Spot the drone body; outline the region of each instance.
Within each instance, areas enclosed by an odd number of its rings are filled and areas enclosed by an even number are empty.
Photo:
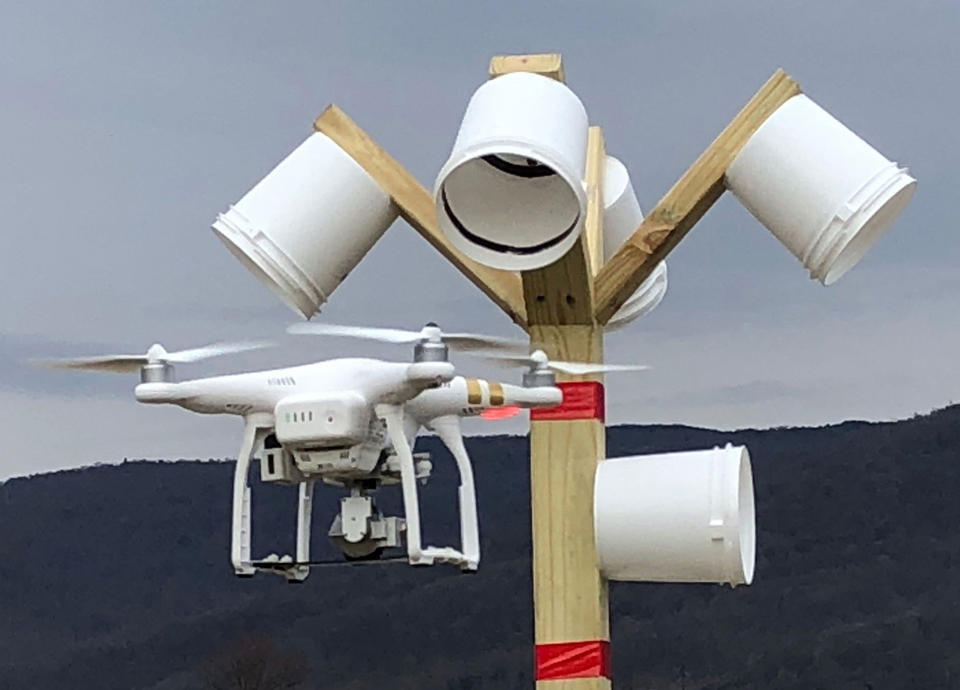
[[[255,347],[260,345],[219,345],[172,353],[155,344],[145,355],[123,355],[55,361],[57,367],[129,372],[140,370],[141,382],[133,390],[139,403],[172,404],[197,413],[242,416],[246,426],[234,473],[231,550],[231,560],[236,575],[249,576],[260,570],[278,573],[294,583],[309,575],[312,495],[316,481],[348,490],[327,535],[351,559],[378,558],[384,549],[406,545],[408,561],[415,566],[449,562],[468,572],[477,569],[480,558],[476,497],[471,463],[462,439],[460,419],[497,407],[503,411],[559,405],[563,395],[550,378],[545,385],[526,387],[455,376],[455,367],[447,359],[448,346],[473,349],[483,337],[453,334],[446,343],[437,327],[431,325],[416,334],[413,363],[364,358],[339,358],[305,365],[176,382],[173,364]],[[460,475],[459,499],[461,530],[460,548],[421,545],[417,482],[426,483],[433,467],[427,454],[412,454],[415,438],[423,427],[435,432],[453,455]],[[260,480],[299,487],[296,555],[255,559],[251,551],[252,498],[248,477],[253,457],[260,454]],[[380,486],[401,484],[405,516],[385,518],[377,509],[372,495]],[[483,344],[503,348],[505,341],[486,338]],[[329,334],[355,334],[338,331]]]
[[[552,371],[580,374],[640,368],[550,361],[540,352],[524,356],[504,355],[497,358],[508,364],[528,367],[522,386],[458,376],[447,358],[449,350],[517,350],[521,343],[470,334],[445,334],[433,323],[418,331],[337,326],[326,324],[302,324],[289,328],[292,333],[359,337],[414,344],[414,362],[396,362],[365,358],[340,358],[298,366],[176,382],[173,364],[262,346],[258,344],[217,345],[171,353],[154,344],[145,355],[118,355],[53,362],[57,367],[129,372],[140,370],[141,383],[134,388],[137,401],[149,404],[173,404],[196,413],[237,415],[244,419],[245,429],[234,472],[231,542],[231,561],[236,575],[250,576],[259,570],[282,574],[290,582],[301,582],[309,575],[313,488],[317,481],[347,489],[327,536],[350,559],[377,559],[384,549],[405,545],[410,565],[453,564],[467,572],[477,570],[480,558],[477,507],[471,462],[463,441],[460,418],[493,411],[504,417],[525,408],[558,406],[563,398]],[[423,427],[435,433],[451,453],[459,473],[460,548],[423,546],[421,538],[417,482],[426,483],[433,467],[428,455],[411,452],[417,435]],[[254,559],[251,548],[252,499],[248,476],[252,460],[259,452],[261,481],[298,486],[296,554]],[[401,485],[405,516],[387,518],[378,511],[372,494],[383,485]]]
[[[307,396],[325,391],[359,391],[368,399],[383,402],[398,402],[412,398],[421,391],[453,378],[454,366],[446,362],[396,363],[372,359],[344,358],[291,367],[178,382],[169,381],[143,382],[135,388],[136,400],[145,403],[174,404],[194,412],[210,414],[232,414],[244,416],[254,413],[274,413],[278,402],[292,396]]]
[[[562,392],[553,385],[531,388],[454,376],[454,366],[448,362],[395,363],[372,359],[344,358],[287,368],[186,381],[140,383],[134,391],[139,402],[174,404],[198,413],[243,415],[247,428],[235,473],[232,560],[237,575],[251,575],[258,569],[279,572],[292,581],[302,581],[309,572],[310,511],[313,485],[317,480],[347,488],[351,495],[341,500],[341,510],[330,530],[330,537],[349,558],[367,558],[401,544],[401,532],[405,531],[410,563],[420,565],[441,561],[453,563],[465,570],[476,570],[480,559],[473,472],[460,435],[459,417],[476,415],[491,407],[555,406],[561,402]],[[428,479],[432,465],[426,457],[414,457],[410,448],[422,426],[436,432],[451,451],[460,470],[461,549],[421,547],[416,482]],[[299,485],[297,557],[272,557],[254,562],[250,549],[251,496],[247,478],[252,457],[262,445],[261,474],[262,481]],[[377,510],[371,492],[383,484],[403,483],[405,519],[385,518]]]

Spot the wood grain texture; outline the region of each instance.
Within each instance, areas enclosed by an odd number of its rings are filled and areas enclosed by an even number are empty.
[[[596,465],[605,455],[605,427],[599,420],[531,422],[531,479],[535,640],[537,644],[609,639],[609,622],[607,585],[598,570],[593,531],[593,490]],[[550,358],[592,362],[603,361],[603,329],[593,325],[556,326],[534,325],[530,327],[531,346],[544,350]],[[611,683],[605,677],[556,681],[539,681],[537,687],[575,690],[597,690],[609,688]],[[568,377],[563,380],[600,380],[596,377]]]
[[[449,243],[437,225],[434,201],[428,191],[394,159],[383,150],[337,106],[331,105],[314,121],[314,128],[332,139],[362,167],[392,199],[404,220],[456,267],[476,286],[498,305],[516,324],[526,328],[526,316],[521,279],[517,274],[487,267],[466,257]]]
[[[744,144],[757,129],[780,105],[801,92],[798,84],[780,69],[772,76],[665,195],[632,235],[601,270],[596,279],[594,295],[594,310],[598,323],[605,324],[649,275],[660,261],[665,258],[724,191],[725,172]]]
[[[591,127],[589,131],[586,168],[587,176],[587,211],[581,236],[568,253],[552,264],[538,269],[523,272],[521,276],[528,324],[563,325],[590,325],[594,323],[593,298],[595,266],[602,264],[603,240],[602,174],[605,156],[603,136],[599,127]]]
[[[585,180],[587,196],[587,211],[583,234],[585,241],[591,276],[597,276],[604,262],[603,205],[603,187],[606,153],[601,127],[593,126],[588,129],[588,144]]]
[[[593,533],[593,484],[597,462],[605,456],[605,426],[600,420],[531,421],[530,444],[535,643],[539,644],[609,639],[608,587],[598,570]],[[587,183],[588,207],[582,235],[570,252],[550,266],[521,273],[531,349],[543,349],[550,358],[590,362],[603,361],[603,330],[595,325],[593,313],[593,277],[602,259],[602,174],[605,152],[600,128],[591,128],[588,137]],[[562,61],[559,55],[494,56],[490,64],[490,78],[514,71],[533,71],[564,82]],[[606,677],[537,681],[537,687],[546,690],[609,690],[610,682]],[[558,377],[562,380],[601,380],[596,377]]]
[[[494,56],[491,60],[489,66],[489,74],[491,78],[514,72],[531,72],[543,75],[564,82],[565,80],[561,54],[551,53],[549,54],[505,55]]]
[[[609,690],[611,687],[611,680],[604,678],[579,678],[575,679],[566,679],[538,681],[535,686],[540,690]]]

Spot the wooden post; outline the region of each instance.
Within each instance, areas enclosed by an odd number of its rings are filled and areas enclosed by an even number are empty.
[[[606,457],[601,377],[559,377],[566,396],[573,395],[572,381],[593,381],[601,406],[585,409],[578,418],[536,421],[536,415],[531,417],[530,444],[533,575],[537,687],[570,690],[600,690],[609,688],[609,615],[607,584],[598,570],[593,527],[593,486],[597,463]],[[604,155],[603,140],[599,128],[591,128],[588,151],[588,210],[582,238],[563,259],[543,269],[522,274],[532,349],[543,349],[551,359],[588,362],[603,362],[603,327],[595,324],[592,311],[593,267],[602,263],[602,175]],[[566,659],[568,655],[580,661],[556,665],[554,658]]]
[[[596,464],[605,457],[605,428],[602,413],[602,384],[599,377],[559,377],[567,398],[578,384],[599,397],[600,406],[587,406],[576,414],[545,418],[531,415],[530,446],[535,656],[537,687],[568,690],[599,690],[609,688],[609,633],[607,585],[598,569],[593,530],[593,489]],[[593,313],[593,278],[602,263],[602,174],[605,156],[602,133],[598,127],[591,127],[588,135],[587,180],[588,208],[582,237],[562,259],[546,267],[521,273],[531,349],[541,349],[552,359],[592,362],[603,362],[603,327],[596,324]],[[495,56],[490,65],[491,79],[508,72],[531,71],[563,81],[563,66],[559,55]]]

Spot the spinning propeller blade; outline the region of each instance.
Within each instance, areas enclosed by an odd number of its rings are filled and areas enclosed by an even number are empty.
[[[145,356],[137,355],[105,355],[103,356],[57,359],[33,360],[33,364],[53,369],[68,369],[106,371],[116,373],[134,373],[146,362]]]
[[[523,356],[502,355],[496,354],[484,355],[485,359],[508,366],[536,368],[545,367],[561,373],[572,375],[582,375],[645,370],[651,368],[646,365],[624,365],[562,361],[548,359],[543,351],[537,350],[529,355]]]
[[[109,355],[60,359],[34,360],[34,364],[55,369],[68,369],[102,371],[117,373],[134,373],[146,364],[162,362],[179,363],[189,363],[212,357],[271,346],[269,342],[237,342],[233,343],[216,343],[202,347],[168,353],[161,345],[155,344],[143,355]]]
[[[425,341],[444,343],[449,347],[461,351],[496,350],[520,352],[526,349],[527,345],[522,342],[499,337],[468,333],[445,333],[435,324],[428,324],[420,331],[373,327],[353,326],[322,323],[298,323],[288,327],[287,332],[296,335],[320,335],[350,337],[372,340],[396,344],[407,344]]]
[[[412,343],[420,340],[422,336],[419,332],[398,329],[341,325],[324,323],[311,323],[295,323],[287,328],[288,333],[298,335],[321,335],[359,338],[397,344]]]
[[[168,353],[165,358],[168,362],[179,363],[190,363],[213,357],[269,347],[274,344],[264,341],[226,342],[215,343],[205,346]]]

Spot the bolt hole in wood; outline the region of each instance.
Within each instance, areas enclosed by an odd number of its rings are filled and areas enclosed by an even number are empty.
[[[567,305],[572,306],[576,303],[576,299],[572,295],[568,294],[565,298]]]
[[[545,295],[538,295],[536,296],[536,300],[538,303],[542,303],[545,302]]]

